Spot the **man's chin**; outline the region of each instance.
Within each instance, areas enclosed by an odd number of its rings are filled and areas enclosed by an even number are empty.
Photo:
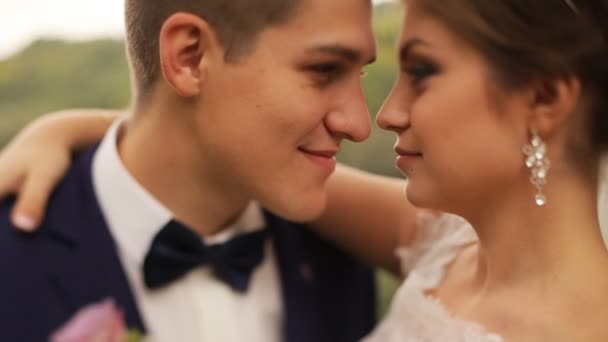
[[[318,219],[323,213],[326,208],[326,196],[322,196],[321,198],[312,198],[308,201],[304,201],[304,198],[301,198],[297,201],[292,201],[289,203],[282,203],[276,206],[265,208],[274,214],[284,219],[297,223],[309,223]]]

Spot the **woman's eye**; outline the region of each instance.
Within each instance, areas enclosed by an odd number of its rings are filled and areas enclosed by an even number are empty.
[[[404,72],[408,75],[413,86],[418,86],[424,81],[431,76],[437,73],[437,68],[433,64],[427,63],[415,63],[408,66],[404,67]]]

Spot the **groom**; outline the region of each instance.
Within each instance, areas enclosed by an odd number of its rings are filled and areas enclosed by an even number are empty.
[[[372,272],[295,222],[306,222],[319,216],[326,205],[325,183],[335,167],[335,156],[343,139],[362,141],[369,135],[369,118],[361,91],[360,69],[373,59],[375,48],[371,30],[371,3],[367,0],[176,0],[170,1],[126,0],[127,42],[136,91],[133,113],[124,121],[115,124],[98,147],[80,155],[54,194],[40,231],[26,236],[8,228],[11,203],[0,208],[0,341],[43,341],[81,307],[111,296],[123,309],[128,327],[144,332],[155,341],[316,341],[357,341],[371,329],[374,319],[374,294]]]

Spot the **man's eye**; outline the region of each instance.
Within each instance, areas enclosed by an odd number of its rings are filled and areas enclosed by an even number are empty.
[[[314,73],[321,83],[325,84],[330,83],[337,78],[342,74],[342,66],[335,64],[317,64],[319,65],[314,65],[309,68],[310,71]]]

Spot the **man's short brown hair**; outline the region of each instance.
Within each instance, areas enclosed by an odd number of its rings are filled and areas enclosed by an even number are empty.
[[[179,12],[183,12],[196,15],[208,22],[217,35],[226,52],[225,57],[227,61],[234,62],[252,49],[255,44],[255,40],[259,33],[269,26],[285,22],[296,10],[297,5],[305,0],[126,0],[125,9],[127,44],[137,88],[140,93],[145,92],[154,84],[160,72],[159,51],[159,36],[163,23],[172,15]]]

